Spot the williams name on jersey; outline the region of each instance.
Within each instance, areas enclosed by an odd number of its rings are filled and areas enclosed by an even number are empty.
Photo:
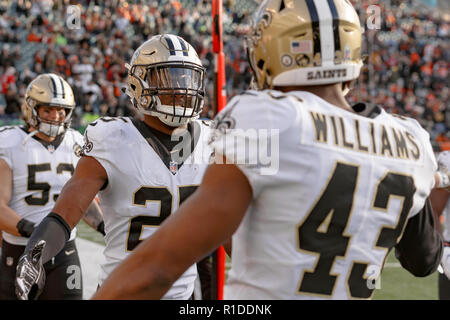
[[[279,169],[275,174],[263,175],[259,169],[265,164],[250,165],[246,162],[236,164],[248,179],[253,191],[253,201],[233,238],[233,255],[225,292],[226,297],[232,299],[247,299],[257,296],[262,299],[367,299],[373,295],[373,280],[378,278],[387,254],[401,239],[406,222],[421,211],[434,183],[434,171],[437,167],[427,132],[414,120],[391,115],[377,107],[367,116],[357,112],[353,113],[334,106],[312,93],[299,91],[286,93],[272,90],[248,92],[231,100],[226,108],[217,116],[219,124],[241,130],[218,130],[211,144],[214,153],[234,157],[224,141],[228,135],[252,129],[279,130]],[[236,139],[237,143],[243,143],[246,139]],[[270,275],[262,280],[261,274]],[[251,262],[252,268],[245,267]]]

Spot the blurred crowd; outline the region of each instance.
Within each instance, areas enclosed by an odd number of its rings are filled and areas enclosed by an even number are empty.
[[[20,115],[20,107],[27,84],[38,74],[44,72],[55,72],[64,76],[73,87],[78,106],[73,125],[81,130],[91,121],[99,116],[135,115],[134,110],[121,90],[126,84],[127,71],[123,65],[130,60],[135,49],[150,36],[159,33],[172,33],[180,35],[194,46],[208,71],[206,103],[202,116],[211,119],[215,113],[213,102],[214,56],[212,50],[211,0],[163,0],[155,1],[133,0],[85,1],[63,0],[0,0],[0,119],[17,119]],[[368,53],[362,75],[349,96],[350,102],[363,101],[380,104],[391,112],[414,117],[429,131],[433,140],[450,149],[449,63],[450,59],[449,24],[437,10],[422,9],[416,6],[415,0],[402,1],[398,0],[382,1],[353,1],[363,21],[367,19],[366,10],[369,5],[376,4],[381,8],[380,30],[366,29],[363,52]],[[226,96],[230,98],[248,87],[251,76],[242,42],[243,35],[247,34],[255,4],[252,0],[224,0],[224,50],[226,57]],[[67,8],[74,4],[81,14],[80,20]]]
[[[432,140],[437,148],[450,150],[450,106],[449,102],[450,30],[450,19],[436,9],[431,9],[420,5],[418,1],[408,0],[391,0],[382,2],[373,0],[367,1],[353,1],[363,21],[369,19],[371,14],[369,9],[369,16],[365,16],[368,6],[376,4],[381,10],[380,29],[371,30],[366,26],[363,52],[367,53],[365,67],[355,89],[349,98],[352,102],[361,101],[367,101],[381,105],[390,112],[414,118],[429,132]]]

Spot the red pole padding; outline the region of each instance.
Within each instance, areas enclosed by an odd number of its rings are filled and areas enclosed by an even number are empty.
[[[217,113],[224,108],[226,104],[226,91],[225,86],[226,82],[225,67],[225,57],[223,51],[222,24],[222,0],[212,0],[212,10],[213,24],[212,28],[213,32],[212,36],[213,42],[213,51],[215,55],[215,99]],[[225,280],[225,260],[226,258],[225,251],[221,245],[215,252],[213,258],[216,262],[212,265],[216,265],[216,277],[215,281],[216,289],[216,300],[223,300],[223,295]]]

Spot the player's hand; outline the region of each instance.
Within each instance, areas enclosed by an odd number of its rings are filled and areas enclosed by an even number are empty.
[[[436,174],[439,176],[439,183],[436,188],[446,188],[449,192],[450,190],[450,151],[443,151],[445,152],[441,152],[437,158],[438,170]]]
[[[42,252],[46,244],[45,240],[40,240],[31,251],[21,256],[18,263],[16,271],[15,289],[16,295],[20,300],[33,300],[38,298],[44,287],[46,276],[41,257],[42,256]]]

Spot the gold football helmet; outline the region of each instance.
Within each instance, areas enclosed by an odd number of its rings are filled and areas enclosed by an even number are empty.
[[[71,86],[61,77],[55,74],[48,73],[46,74],[41,74],[30,83],[26,90],[24,101],[22,108],[22,114],[25,121],[27,123],[38,131],[50,137],[54,137],[65,132],[70,125],[72,113],[75,106],[75,102],[73,92]],[[64,108],[67,113],[63,122],[44,120],[39,117],[37,108],[40,106],[46,106]]]
[[[185,124],[191,119],[197,118],[202,110],[205,91],[204,84],[205,70],[194,48],[181,37],[169,34],[154,36],[142,44],[135,52],[130,63],[126,65],[129,70],[128,75],[128,86],[126,93],[131,99],[135,107],[145,114],[156,116],[165,124],[175,127]]]
[[[256,13],[251,35],[247,38],[246,44],[249,61],[254,74],[256,84],[259,89],[270,88],[277,86],[299,86],[329,84],[348,81],[356,79],[359,75],[362,64],[361,54],[362,36],[359,18],[354,8],[348,0],[265,0],[260,5]]]

